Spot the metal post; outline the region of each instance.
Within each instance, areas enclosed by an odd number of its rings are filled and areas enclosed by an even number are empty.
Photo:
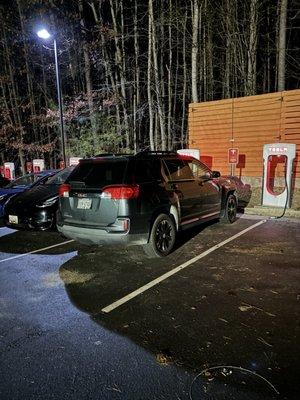
[[[58,99],[59,115],[60,121],[61,141],[61,150],[65,167],[67,167],[65,146],[66,140],[64,128],[63,114],[62,103],[62,97],[60,83],[59,67],[58,63],[57,46],[56,39],[54,39],[54,45],[55,65],[56,76],[57,92]]]

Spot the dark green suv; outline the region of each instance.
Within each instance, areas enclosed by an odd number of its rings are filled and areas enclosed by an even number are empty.
[[[65,236],[84,243],[99,244],[142,244],[149,256],[166,256],[172,251],[178,231],[211,219],[221,218],[225,221],[231,223],[236,219],[237,200],[235,193],[236,188],[233,181],[221,178],[218,172],[213,172],[203,163],[193,158],[169,152],[142,152],[135,155],[100,155],[93,158],[82,160],[59,190],[60,199],[57,217],[57,228]]]

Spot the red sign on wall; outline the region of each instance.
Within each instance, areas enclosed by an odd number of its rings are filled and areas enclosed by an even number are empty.
[[[237,148],[232,148],[228,149],[228,163],[233,164],[237,164],[239,159],[239,149]]]

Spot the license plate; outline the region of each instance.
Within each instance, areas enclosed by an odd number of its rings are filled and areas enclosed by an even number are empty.
[[[78,199],[77,208],[80,209],[90,209],[92,204],[92,199],[86,198],[80,198]]]
[[[18,224],[18,216],[14,215],[9,215],[9,223],[14,224]]]

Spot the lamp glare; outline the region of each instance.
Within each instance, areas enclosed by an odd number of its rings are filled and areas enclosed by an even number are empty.
[[[42,29],[37,32],[38,37],[42,38],[43,39],[49,39],[51,35],[50,34],[46,29]]]

